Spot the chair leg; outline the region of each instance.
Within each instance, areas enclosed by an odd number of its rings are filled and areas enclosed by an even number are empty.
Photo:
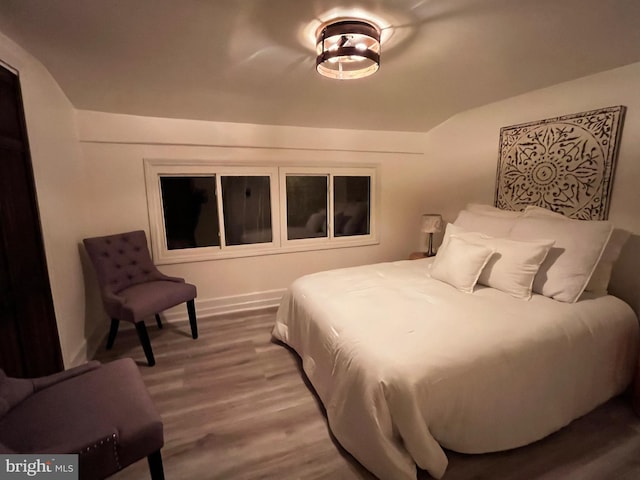
[[[164,480],[164,475],[162,458],[160,449],[147,457],[148,462],[151,476],[151,480]]]
[[[111,319],[111,324],[106,347],[108,350],[112,348],[115,340],[116,335],[118,331],[119,324],[119,320],[114,318]]]
[[[188,301],[187,302],[187,307],[190,325],[193,339],[198,339],[198,332],[196,315],[195,304],[193,299]]]
[[[155,318],[159,329],[162,329],[163,327],[160,315],[159,314],[155,314]]]
[[[148,362],[148,366],[155,366],[155,361],[152,349],[146,327],[143,321],[138,321],[135,325],[138,336]]]

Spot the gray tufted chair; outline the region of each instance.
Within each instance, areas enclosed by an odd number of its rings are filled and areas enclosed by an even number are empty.
[[[134,323],[149,366],[153,366],[155,362],[148,334],[143,319],[154,314],[159,328],[163,328],[159,313],[186,301],[193,340],[198,337],[194,300],[197,294],[196,287],[183,279],[162,274],[154,265],[149,253],[145,232],[140,230],[107,236],[89,238],[82,240],[96,271],[104,307],[111,320],[111,326],[107,342],[107,350],[112,347],[117,333],[120,319]]]
[[[31,379],[8,378],[0,369],[0,454],[78,454],[79,478],[85,480],[96,480],[108,477],[131,464],[147,457],[152,480],[164,480],[161,450],[164,444],[163,423],[133,359],[124,358],[109,363],[101,364],[95,361],[52,375]]]

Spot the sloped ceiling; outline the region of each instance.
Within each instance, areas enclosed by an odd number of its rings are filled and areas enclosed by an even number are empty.
[[[76,108],[82,109],[152,116],[263,124],[406,131],[426,131],[458,112],[553,84],[640,61],[640,0],[376,0],[355,2],[332,0],[1,0],[0,5],[0,30],[40,60],[55,78]],[[380,71],[370,77],[350,82],[323,78],[315,72],[313,44],[304,35],[330,12],[353,12],[355,7],[385,20],[394,32],[383,47]]]

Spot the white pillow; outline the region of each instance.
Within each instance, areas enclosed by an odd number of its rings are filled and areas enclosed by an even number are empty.
[[[461,210],[453,223],[458,226],[468,231],[482,233],[494,237],[508,237],[510,232],[514,225],[517,218],[493,215],[465,210]]]
[[[473,243],[486,246],[494,250],[494,255],[489,259],[480,276],[477,283],[500,290],[515,297],[527,300],[531,298],[532,287],[535,277],[554,242],[553,240],[548,241],[526,242],[503,238],[494,238],[475,232],[464,232],[460,227],[452,226],[451,230],[446,231],[451,234],[457,235],[466,240]]]
[[[569,218],[560,213],[541,207],[532,205],[528,205],[523,212],[523,216],[528,217],[538,217],[543,216],[560,219],[569,219]]]
[[[309,232],[314,233],[321,232],[326,222],[326,214],[322,212],[318,212],[311,214],[306,223],[306,228]]]
[[[455,235],[450,235],[446,243],[441,246],[436,255],[430,270],[430,276],[435,279],[445,282],[466,293],[472,293],[475,285],[482,270],[493,253],[492,249],[488,247],[471,243]]]
[[[606,221],[587,221],[555,218],[548,216],[524,216],[515,220],[515,224],[510,234],[511,239],[529,241],[543,239],[555,241],[534,280],[533,291],[562,302],[574,303],[584,290],[592,275],[612,232],[612,225]]]
[[[608,289],[614,265],[618,259],[624,246],[632,234],[625,230],[614,228],[608,241],[601,257],[584,291],[592,292],[602,296],[608,294]]]
[[[485,204],[469,203],[465,208],[466,211],[492,216],[497,216],[507,218],[516,218],[523,215],[523,211],[517,211],[503,210],[493,206]]]
[[[625,244],[631,235],[630,232],[620,229],[614,228],[597,265],[584,291],[590,292],[605,296],[608,292],[608,285],[610,281],[613,266],[617,260]],[[569,218],[559,213],[551,211],[541,207],[533,206],[527,206],[524,212],[524,216],[532,217],[539,216],[543,216],[561,219],[570,220]]]

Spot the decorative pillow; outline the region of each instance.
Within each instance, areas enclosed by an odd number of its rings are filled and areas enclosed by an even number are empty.
[[[467,211],[491,216],[495,216],[507,218],[516,218],[522,216],[523,212],[521,211],[515,211],[503,210],[493,206],[485,204],[469,203],[465,208]]]
[[[306,228],[309,232],[314,233],[321,232],[323,227],[326,222],[326,214],[323,212],[317,212],[312,214],[311,214],[306,223]]]
[[[345,235],[351,235],[363,233],[362,225],[365,219],[367,211],[367,204],[360,202],[348,205],[344,213],[347,220],[344,225],[342,233]]]
[[[549,216],[524,216],[515,220],[515,225],[511,231],[510,238],[518,240],[530,241],[538,239],[554,240],[555,242],[541,266],[534,280],[533,291],[562,302],[574,303],[583,292],[593,273],[612,232],[612,225],[606,221],[589,221],[553,218]]]
[[[536,206],[532,205],[528,205],[523,212],[523,216],[528,217],[538,217],[543,216],[560,219],[569,219],[569,218],[560,213],[541,207]]]
[[[492,249],[488,247],[471,243],[455,235],[450,235],[447,240],[446,244],[443,244],[436,255],[430,270],[430,274],[432,278],[445,282],[466,293],[472,293],[475,285],[482,270],[493,253]]]
[[[477,232],[494,237],[508,237],[510,232],[514,225],[517,218],[493,215],[465,210],[462,210],[454,222],[455,225],[461,227],[466,230],[472,232]]]
[[[337,235],[342,234],[343,229],[345,224],[349,218],[345,216],[343,212],[337,212],[334,216],[334,234]]]
[[[601,257],[584,291],[590,292],[605,296],[608,292],[608,285],[610,281],[613,266],[617,260],[625,244],[631,235],[630,232],[620,229],[614,228],[608,241]],[[528,217],[536,217],[544,216],[558,219],[569,220],[569,218],[559,213],[551,211],[547,209],[535,206],[527,206],[525,210],[524,215]]]
[[[480,275],[478,283],[500,290],[515,297],[527,300],[531,298],[532,287],[535,277],[554,242],[553,240],[548,241],[526,242],[503,238],[490,237],[476,232],[464,232],[460,227],[452,226],[451,233],[473,243],[489,247],[495,251],[494,255],[490,258]]]
[[[608,288],[614,265],[618,259],[624,246],[631,235],[630,231],[614,228],[612,232],[609,240],[606,245],[602,255],[584,291],[592,292],[600,295],[604,295],[608,294]]]

